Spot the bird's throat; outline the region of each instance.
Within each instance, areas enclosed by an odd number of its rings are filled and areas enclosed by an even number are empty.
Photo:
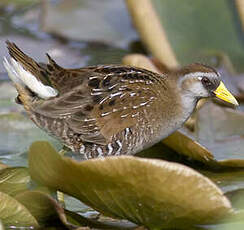
[[[183,123],[190,117],[196,107],[197,103],[199,100],[199,99],[195,97],[191,97],[193,96],[188,94],[183,94],[181,98],[182,109],[182,113],[181,115]]]

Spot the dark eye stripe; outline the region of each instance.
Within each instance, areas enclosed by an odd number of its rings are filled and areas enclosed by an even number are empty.
[[[205,88],[209,90],[215,90],[218,86],[220,81],[216,79],[210,79],[207,77],[203,77],[201,80],[202,83]]]
[[[201,81],[204,86],[206,87],[210,87],[212,84],[212,83],[207,77],[203,77]]]

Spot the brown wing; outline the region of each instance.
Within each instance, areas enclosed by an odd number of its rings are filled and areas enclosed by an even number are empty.
[[[45,84],[51,85],[59,91],[59,96],[46,101],[38,100],[31,106],[34,111],[45,116],[63,120],[67,125],[77,133],[81,134],[81,138],[85,141],[94,143],[105,144],[109,142],[113,136],[127,127],[131,127],[135,125],[137,121],[136,117],[140,117],[140,113],[145,113],[156,97],[156,93],[151,90],[150,84],[160,81],[163,77],[155,73],[143,69],[121,66],[108,66],[92,67],[68,70],[61,67],[47,54],[49,62],[46,66],[39,64],[25,54],[13,43],[7,41],[7,43],[10,55],[24,67]]]
[[[62,92],[59,97],[45,101],[40,105],[34,107],[35,112],[39,113],[48,117],[64,119],[68,126],[77,133],[81,134],[80,138],[84,141],[101,144],[107,144],[113,136],[127,127],[131,127],[135,125],[137,120],[141,113],[145,113],[145,109],[149,109],[156,97],[156,92],[152,91],[150,84],[154,83],[162,78],[159,74],[155,79],[155,74],[148,71],[135,68],[118,66],[102,66],[83,69],[63,71],[68,76],[63,76],[65,86],[59,88]]]

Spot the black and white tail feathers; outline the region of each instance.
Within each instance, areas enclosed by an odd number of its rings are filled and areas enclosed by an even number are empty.
[[[5,56],[3,62],[4,66],[7,71],[10,78],[18,87],[26,88],[42,99],[47,99],[58,96],[58,91],[54,88],[48,85],[48,79],[44,78],[46,69],[42,67],[36,62],[31,58],[25,54],[13,43],[7,41],[7,47],[9,51],[10,57],[9,61]],[[49,63],[57,68],[59,67],[50,57],[48,54]]]

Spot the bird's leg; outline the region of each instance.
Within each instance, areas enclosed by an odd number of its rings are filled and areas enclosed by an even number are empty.
[[[64,209],[65,207],[64,194],[62,192],[58,191],[57,192],[57,197],[58,201],[61,205]],[[63,148],[58,152],[61,156],[63,156],[68,152],[68,148],[65,146],[61,147]]]

